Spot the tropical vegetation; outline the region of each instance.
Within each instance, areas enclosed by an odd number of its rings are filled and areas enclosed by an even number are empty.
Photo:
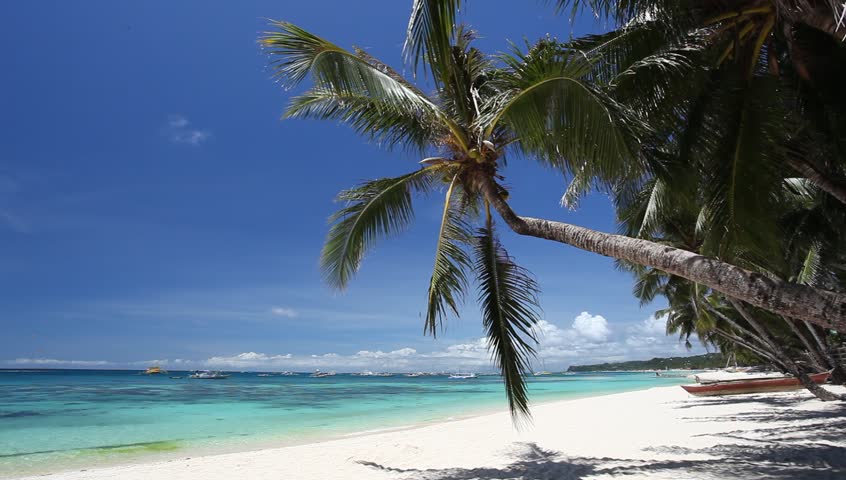
[[[564,42],[549,38],[495,57],[473,47],[475,32],[457,22],[460,0],[416,0],[413,4],[405,50],[408,65],[434,82],[434,93],[428,96],[415,83],[360,49],[346,50],[293,24],[276,21],[262,37],[275,77],[289,86],[311,79],[311,88],[291,101],[286,117],[338,120],[387,148],[417,152],[421,166],[400,177],[372,180],[338,194],[345,207],[334,215],[320,261],[328,284],[343,290],[379,238],[397,234],[413,222],[413,197],[437,191],[443,193],[443,210],[426,301],[425,331],[435,336],[447,316],[458,316],[460,304],[474,283],[490,347],[503,374],[510,407],[515,414],[529,414],[525,380],[535,343],[533,327],[538,320],[538,285],[501,245],[495,213],[515,233],[556,241],[617,259],[637,275],[642,299],[668,296],[670,328],[719,346],[730,340],[801,375],[789,349],[764,350],[782,345],[771,333],[781,319],[803,347],[817,346],[815,362],[846,328],[842,184],[846,185],[843,96],[836,88],[846,84],[846,65],[837,6],[819,1],[751,0],[740,5],[703,1],[558,2],[558,7],[588,8],[617,26],[609,32]],[[614,196],[623,230],[618,236],[556,221],[520,216],[512,210],[504,184],[506,159],[539,161],[573,178],[563,203],[573,207],[584,192],[603,189]],[[674,299],[694,299],[692,321],[677,319],[682,307]],[[702,327],[717,318],[723,336]],[[821,10],[831,14],[829,23],[813,20]]]
[[[718,352],[699,355],[677,357],[657,357],[647,360],[641,360],[617,362],[609,362],[597,364],[572,365],[568,367],[567,372],[637,371],[688,369],[694,370],[723,368],[729,363],[733,364],[733,357]],[[748,360],[740,359],[736,362],[738,366],[751,366],[756,364],[757,359],[753,358]]]

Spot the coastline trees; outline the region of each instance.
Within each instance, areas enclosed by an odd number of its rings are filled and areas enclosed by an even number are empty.
[[[846,178],[846,160],[842,154],[844,109],[834,108],[845,98],[835,86],[846,82],[846,61],[815,74],[814,94],[795,99],[796,83],[782,87],[768,70],[779,49],[773,46],[773,26],[748,12],[738,16],[731,7],[718,2],[641,1],[621,2],[561,0],[558,7],[587,5],[600,17],[615,20],[619,28],[605,34],[590,36],[566,44],[566,49],[581,51],[590,65],[587,79],[617,102],[607,113],[631,124],[640,121],[646,128],[630,129],[629,155],[615,159],[598,156],[579,156],[558,147],[557,142],[572,141],[572,133],[551,128],[568,99],[554,88],[543,88],[531,114],[534,126],[547,126],[545,137],[537,132],[516,132],[533,145],[526,155],[541,158],[575,177],[567,201],[598,183],[619,198],[630,194],[661,172],[663,178],[655,188],[651,213],[674,201],[697,201],[701,208],[697,224],[705,239],[696,251],[677,250],[552,221],[517,216],[505,200],[496,201],[496,182],[492,182],[489,200],[509,226],[518,233],[565,243],[576,247],[672,273],[774,313],[790,316],[827,328],[846,331],[846,298],[841,289],[820,288],[805,289],[724,255],[738,245],[758,251],[762,258],[778,234],[774,218],[775,206],[784,178],[797,175],[787,167],[801,160],[832,179]],[[454,24],[461,0],[416,0],[409,23],[406,52],[413,67],[445,55],[450,41],[448,26]],[[799,14],[786,21],[769,5],[760,9],[780,28],[797,25]],[[841,46],[820,40],[821,58],[838,60]],[[739,27],[764,42],[745,42],[742,50],[732,37]],[[821,113],[815,123],[796,121],[810,109]],[[802,42],[805,34],[792,35],[794,45]],[[797,79],[786,66],[781,77]],[[784,115],[795,107],[802,115]],[[844,82],[831,81],[841,75]],[[544,106],[542,94],[550,101]]]
[[[517,50],[496,60],[472,47],[473,32],[455,24],[459,0],[416,0],[413,5],[406,46],[407,61],[431,74],[437,92],[431,98],[388,66],[360,50],[349,52],[290,23],[278,22],[262,37],[276,77],[293,85],[311,77],[314,86],[291,102],[286,116],[341,120],[363,135],[389,147],[404,147],[420,151],[422,168],[400,177],[370,181],[338,195],[347,205],[334,216],[321,261],[327,282],[342,289],[359,267],[365,253],[378,238],[399,232],[413,220],[412,195],[439,189],[446,189],[434,269],[429,286],[425,331],[434,335],[446,315],[455,314],[475,274],[484,322],[497,362],[503,371],[512,412],[528,413],[523,375],[533,352],[532,326],[537,320],[537,287],[498,242],[492,209],[515,233],[556,241],[679,277],[783,317],[846,333],[846,295],[822,283],[798,283],[761,267],[777,236],[773,207],[780,204],[784,174],[779,168],[802,159],[807,171],[842,171],[841,156],[824,165],[827,158],[780,154],[819,134],[831,141],[824,128],[804,128],[789,136],[787,144],[771,141],[785,124],[771,121],[767,99],[778,98],[775,111],[786,111],[785,95],[763,69],[770,64],[761,60],[777,50],[766,44],[774,12],[761,24],[747,12],[690,29],[673,29],[649,17],[665,4],[632,7],[614,15],[628,24],[612,32],[567,43],[544,39],[524,51]],[[651,185],[651,198],[643,220],[648,224],[675,202],[697,204],[696,227],[700,242],[681,249],[649,238],[649,228],[630,236],[609,234],[550,220],[519,216],[511,209],[503,179],[505,155],[533,159],[574,175],[568,201],[598,182],[623,200]],[[729,29],[759,30],[750,52],[734,41],[715,69],[709,63],[712,40]],[[837,187],[825,183],[827,175],[806,178],[837,200]],[[839,112],[819,108],[831,131],[839,132]],[[745,70],[719,68],[727,58],[749,60]],[[835,140],[824,151],[838,152],[841,147]],[[596,2],[596,6],[612,12],[612,3]]]

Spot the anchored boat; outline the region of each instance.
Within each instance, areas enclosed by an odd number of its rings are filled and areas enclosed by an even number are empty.
[[[190,375],[189,378],[196,379],[226,379],[231,375],[221,373],[220,371],[197,371]]]
[[[782,376],[784,377],[772,377],[752,378],[733,380],[716,381],[694,385],[682,385],[681,387],[690,394],[698,396],[729,395],[769,392],[776,392],[796,390],[804,388],[799,379],[794,377]],[[828,379],[830,372],[818,373],[810,376],[811,380],[818,384],[822,384]]]

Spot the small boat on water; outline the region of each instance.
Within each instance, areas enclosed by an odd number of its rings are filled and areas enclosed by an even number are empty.
[[[194,379],[224,379],[229,378],[230,375],[223,373],[219,371],[196,371],[189,376],[189,378]]]
[[[460,380],[469,379],[476,379],[477,375],[474,373],[456,373],[451,375],[447,378],[452,379],[462,379]]]
[[[163,370],[158,366],[151,366],[144,371],[143,374],[148,375],[155,375],[159,374],[168,373],[167,372]]]
[[[693,395],[700,396],[729,395],[769,392],[791,391],[805,388],[798,379],[791,376],[783,376],[779,377],[766,377],[706,382],[695,385],[680,385],[684,390]],[[824,372],[810,375],[811,380],[818,384],[823,384],[828,378],[831,372]]]
[[[261,377],[270,377],[274,375],[267,373],[266,373],[261,373],[256,376]]]
[[[309,376],[312,378],[320,378],[332,376],[337,375],[333,372],[323,372],[319,370],[317,370]]]

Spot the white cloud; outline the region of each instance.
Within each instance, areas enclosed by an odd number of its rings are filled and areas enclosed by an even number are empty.
[[[572,328],[582,336],[587,339],[598,342],[605,341],[611,333],[607,320],[600,315],[592,315],[585,311],[579,314],[573,321]]]
[[[285,307],[273,307],[270,312],[275,315],[280,316],[291,318],[294,318],[298,316],[298,312],[293,309]]]
[[[102,367],[114,365],[112,362],[101,360],[67,360],[47,358],[18,358],[8,363],[19,365],[40,366],[55,367]]]
[[[367,370],[400,372],[417,371],[493,371],[493,366],[486,336],[450,344],[437,343],[434,350],[425,353],[407,346],[390,350],[363,350],[347,354],[334,352],[320,353],[267,353],[251,351],[228,355],[217,355],[204,359],[162,359],[123,363],[83,360],[30,359],[21,358],[3,363],[19,366],[48,367],[119,368],[123,367],[138,368],[156,364],[175,370],[206,369],[268,371],[310,371],[315,369],[351,372]],[[539,341],[536,354],[548,371],[560,371],[572,364],[585,364],[651,358],[657,356],[674,356],[703,353],[700,347],[688,353],[675,336],[665,336],[663,331],[665,319],[650,317],[638,322],[619,322],[613,328],[603,316],[582,311],[566,328],[548,320],[542,320],[535,327]],[[285,316],[294,312],[285,307],[273,307],[282,311],[273,313]]]
[[[266,365],[270,366],[283,364],[286,360],[290,360],[293,356],[291,354],[279,355],[270,355],[262,353],[250,352],[246,352],[231,356],[216,356],[197,363],[205,366],[219,368],[232,368],[236,369],[253,368],[257,366]]]
[[[653,315],[642,321],[641,323],[636,325],[631,331],[645,335],[660,336],[665,336],[666,328],[667,316],[656,317]]]
[[[30,233],[30,226],[22,219],[18,216],[6,210],[0,210],[0,225],[4,225],[14,232],[19,233]]]
[[[165,133],[173,143],[184,144],[198,146],[211,138],[211,132],[207,130],[192,128],[191,123],[186,117],[177,114],[173,114],[168,116],[164,129]]]
[[[184,117],[180,115],[174,115],[176,114],[168,116],[168,124],[171,128],[176,129],[187,127],[190,122]]]

